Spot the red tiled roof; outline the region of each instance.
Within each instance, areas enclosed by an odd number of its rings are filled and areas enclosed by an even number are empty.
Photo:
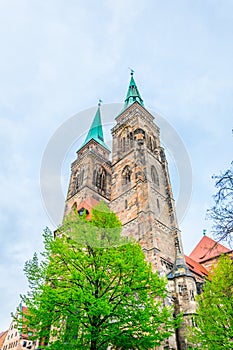
[[[224,246],[207,236],[203,236],[199,243],[197,245],[194,249],[189,256],[189,257],[197,262],[203,262],[209,259],[212,259],[224,253],[231,252],[229,251],[231,250]]]
[[[1,349],[4,342],[6,336],[8,332],[9,331],[2,331],[4,332],[0,332],[0,347]]]
[[[191,258],[185,255],[185,259],[186,263],[191,271],[192,272],[195,274],[197,274],[202,277],[207,276],[208,276],[208,272],[205,267],[204,267],[199,263]]]

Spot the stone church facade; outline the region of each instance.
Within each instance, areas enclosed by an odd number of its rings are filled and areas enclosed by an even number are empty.
[[[104,140],[101,119],[101,109],[99,104],[94,119],[84,143],[77,152],[77,159],[71,164],[71,174],[66,203],[65,215],[75,208],[81,215],[84,208],[89,216],[91,208],[101,200],[105,201],[118,216],[123,225],[123,235],[134,237],[141,245],[147,260],[151,262],[154,270],[158,270],[160,275],[168,275],[169,299],[165,302],[174,304],[175,314],[182,312],[187,323],[191,322],[191,316],[195,311],[195,296],[197,292],[195,277],[190,271],[186,264],[182,244],[181,235],[178,225],[173,195],[169,175],[168,166],[165,153],[160,141],[160,130],[154,121],[154,117],[146,109],[134,79],[132,72],[123,110],[116,116],[116,123],[112,130],[112,157],[110,162],[110,151]],[[187,348],[187,343],[184,324],[167,342],[162,348],[178,350]]]

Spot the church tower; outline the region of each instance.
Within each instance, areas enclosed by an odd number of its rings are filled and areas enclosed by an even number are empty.
[[[168,166],[164,150],[161,146],[159,129],[154,122],[154,117],[145,109],[144,104],[137,87],[133,75],[131,71],[131,78],[123,110],[120,113],[116,118],[117,124],[112,130],[113,145],[112,150],[112,177],[111,200],[111,208],[119,217],[123,225],[123,234],[132,236],[141,243],[148,260],[152,262],[154,269],[168,273],[172,268],[175,261],[176,253],[175,247],[172,243],[175,231],[180,240],[174,201],[172,193],[168,170]]]
[[[154,117],[145,109],[144,104],[134,79],[132,70],[130,82],[123,109],[116,118],[116,124],[112,130],[112,178],[110,207],[117,214],[123,225],[123,235],[131,236],[141,243],[144,252],[147,260],[152,263],[154,271],[158,270],[160,275],[167,275],[169,280],[168,286],[170,294],[169,303],[174,303],[176,315],[183,311],[185,318],[184,325],[178,330],[173,338],[168,340],[167,349],[187,350],[186,326],[190,321],[191,316],[195,311],[195,303],[196,287],[195,280],[185,262],[180,232],[176,216],[175,204],[170,181],[167,161],[164,150],[161,145],[159,128],[154,122]]]
[[[111,165],[109,158],[110,151],[104,140],[101,118],[100,101],[91,126],[84,142],[77,152],[77,159],[71,164],[71,174],[64,216],[66,216],[70,211],[76,209],[81,216],[85,208],[87,215],[88,215],[92,207],[98,203],[101,199],[108,203],[110,199],[111,179]]]

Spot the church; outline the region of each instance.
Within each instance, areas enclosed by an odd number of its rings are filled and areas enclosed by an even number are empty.
[[[92,207],[102,200],[109,205],[110,209],[116,213],[123,225],[122,234],[126,236],[130,236],[140,243],[147,259],[152,264],[154,271],[158,271],[161,276],[167,275],[168,279],[169,297],[168,303],[174,303],[176,314],[182,312],[190,323],[191,316],[195,311],[195,296],[197,292],[197,285],[195,277],[188,267],[186,263],[182,245],[181,233],[178,225],[175,206],[165,152],[161,144],[159,127],[155,124],[153,115],[146,109],[133,75],[132,70],[129,85],[123,108],[116,117],[116,123],[112,130],[112,153],[110,162],[110,150],[104,140],[101,116],[101,107],[99,103],[94,119],[84,142],[77,152],[77,159],[71,164],[71,174],[64,216],[74,209],[82,216],[84,209],[89,216]],[[169,340],[164,348],[171,349],[186,349],[185,327],[179,329],[173,339]]]
[[[233,251],[208,237],[203,231],[203,236],[189,256],[184,255],[181,234],[179,229],[166,156],[160,140],[160,131],[154,120],[153,115],[146,109],[138,88],[135,82],[133,71],[131,71],[131,76],[123,108],[115,118],[116,122],[112,130],[112,154],[104,139],[101,117],[101,104],[99,103],[91,125],[84,142],[77,151],[77,158],[71,165],[71,173],[64,213],[64,217],[70,212],[74,210],[81,216],[85,210],[88,219],[91,215],[91,209],[102,200],[117,214],[122,224],[122,235],[132,237],[141,244],[146,260],[150,262],[154,271],[158,271],[160,276],[167,276],[168,282],[168,298],[163,302],[167,305],[173,305],[175,314],[183,313],[184,320],[183,325],[157,350],[184,350],[188,348],[186,333],[187,325],[194,326],[192,316],[196,310],[195,296],[201,292],[203,284],[213,266],[217,264],[219,257],[223,254],[228,254],[233,258]],[[29,348],[34,350],[37,344],[26,335],[22,335],[18,329],[14,318],[8,330],[0,333],[0,350]]]
[[[186,333],[187,325],[192,325],[193,320],[192,316],[196,309],[195,296],[201,292],[203,284],[209,273],[221,254],[233,254],[231,250],[225,247],[204,234],[202,238],[189,256],[184,256],[181,234],[179,229],[166,156],[160,140],[160,128],[155,124],[153,115],[146,109],[132,72],[123,108],[115,118],[116,122],[112,130],[112,154],[104,139],[101,117],[101,107],[99,103],[88,133],[84,142],[77,151],[77,158],[71,165],[71,173],[66,202],[64,216],[75,209],[80,216],[85,212],[90,219],[91,209],[102,200],[116,213],[122,223],[122,235],[132,237],[141,244],[147,261],[151,263],[154,271],[158,271],[160,276],[167,276],[168,282],[168,298],[163,302],[167,305],[174,305],[174,314],[183,313],[184,319],[183,325],[158,349],[183,350],[188,348]],[[0,334],[0,349],[20,349],[25,347],[35,349],[35,344],[27,338],[17,338],[21,334],[12,331],[16,328],[11,325],[9,330]]]
[[[174,306],[174,314],[183,313],[184,319],[183,325],[167,342],[161,349],[183,350],[188,348],[186,333],[187,327],[193,323],[192,315],[196,312],[195,296],[202,291],[203,284],[213,266],[216,264],[221,254],[232,254],[231,250],[225,247],[204,234],[202,238],[189,256],[184,255],[181,234],[178,223],[165,151],[161,145],[159,128],[154,121],[154,117],[146,108],[134,78],[134,72],[131,70],[131,76],[123,108],[115,118],[116,123],[112,129],[112,152],[105,142],[101,118],[101,104],[99,103],[88,133],[84,142],[77,151],[77,158],[71,165],[71,173],[66,202],[64,216],[75,209],[80,216],[85,211],[90,218],[91,209],[102,200],[116,213],[122,224],[122,235],[132,237],[141,244],[147,261],[151,263],[154,271],[158,271],[160,276],[167,276],[168,282],[169,298],[164,302]]]

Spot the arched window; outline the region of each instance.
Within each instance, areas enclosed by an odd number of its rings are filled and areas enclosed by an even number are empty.
[[[76,191],[81,187],[83,183],[84,173],[84,168],[83,170],[79,171],[81,170],[77,170],[74,176],[74,190]]]
[[[125,152],[126,150],[126,140],[124,136],[122,139],[122,151]]]
[[[130,147],[133,147],[133,143],[134,137],[133,139],[133,134],[131,131],[129,134],[130,143]]]
[[[77,211],[77,203],[75,202],[72,206],[72,211],[76,213]]]
[[[131,179],[131,171],[129,166],[127,164],[123,170],[122,175],[123,181],[123,185],[125,185],[129,183],[130,183]]]
[[[97,170],[96,175],[96,182],[95,184],[98,189],[99,187],[99,189],[104,191],[106,186],[105,187],[106,181],[105,182],[106,178],[106,172],[104,168],[102,167],[101,167]]]
[[[84,173],[84,169],[80,172],[79,177],[79,185],[80,187],[83,183]]]
[[[159,178],[158,173],[155,167],[152,165],[151,170],[151,177],[152,181],[155,185],[159,186]]]

